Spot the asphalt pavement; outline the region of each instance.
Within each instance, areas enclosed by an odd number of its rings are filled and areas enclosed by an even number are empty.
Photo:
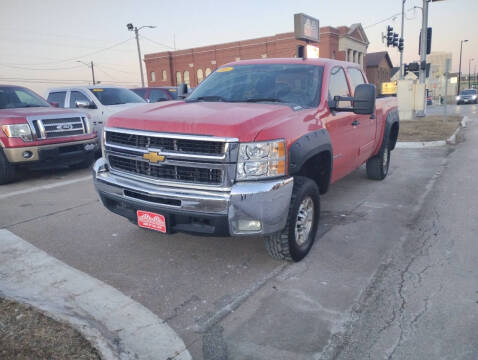
[[[468,140],[456,146],[428,149],[398,149],[393,152],[389,176],[382,182],[368,180],[363,167],[332,186],[329,193],[321,197],[323,209],[317,242],[305,260],[297,264],[285,263],[271,259],[266,252],[261,238],[210,238],[178,234],[167,236],[139,228],[122,218],[107,211],[98,200],[88,171],[63,169],[45,172],[24,172],[22,181],[0,187],[0,228],[4,228],[67,264],[115,288],[143,305],[168,323],[184,341],[194,359],[314,359],[347,356],[349,343],[344,340],[362,330],[361,324],[374,328],[375,324],[364,321],[359,315],[370,310],[364,299],[386,280],[380,278],[401,247],[410,242],[427,207],[430,200],[438,196],[435,190],[442,182],[450,164],[461,163],[461,158],[454,155],[465,146],[472,146]],[[476,116],[476,106],[456,107],[472,116]],[[368,358],[364,346],[359,355],[353,359]],[[420,250],[411,247],[409,256]],[[467,149],[469,158],[475,153]]]

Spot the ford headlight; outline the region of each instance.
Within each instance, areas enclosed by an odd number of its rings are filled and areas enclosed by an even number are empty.
[[[28,124],[13,124],[9,125],[3,125],[1,126],[3,131],[7,137],[12,138],[20,138],[25,141],[32,141],[33,139],[31,130]]]
[[[236,178],[238,181],[259,179],[282,176],[286,175],[286,158],[285,160],[286,145],[284,140],[273,140],[275,141],[262,142],[244,143],[240,144]]]

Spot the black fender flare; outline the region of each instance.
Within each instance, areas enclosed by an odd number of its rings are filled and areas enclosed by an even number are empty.
[[[299,173],[306,162],[313,157],[325,151],[330,154],[330,167],[328,170],[329,178],[326,183],[329,184],[333,166],[333,153],[331,141],[328,131],[325,129],[321,129],[306,134],[296,140],[289,148],[289,174],[292,175]]]
[[[390,137],[390,133],[394,124],[397,123],[397,124],[399,128],[399,117],[398,110],[396,109],[389,112],[386,118],[385,125],[385,129],[383,139],[385,139]],[[395,139],[391,145],[390,143],[390,150],[394,150],[396,145],[397,139]],[[398,135],[397,133],[397,137],[398,139]]]

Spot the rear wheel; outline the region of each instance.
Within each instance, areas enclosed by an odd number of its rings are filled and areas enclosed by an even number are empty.
[[[315,182],[308,178],[299,176],[294,178],[294,185],[286,227],[280,232],[268,236],[265,240],[265,245],[268,252],[271,256],[277,259],[297,262],[303,259],[309,252],[315,240],[317,232],[320,216],[320,205],[319,190]]]
[[[9,183],[15,180],[16,176],[16,170],[15,166],[8,162],[8,161],[3,152],[0,149],[0,185]]]
[[[370,179],[377,180],[383,180],[387,176],[389,169],[391,150],[390,152],[389,139],[385,137],[382,146],[378,154],[367,161],[366,165],[367,175]]]

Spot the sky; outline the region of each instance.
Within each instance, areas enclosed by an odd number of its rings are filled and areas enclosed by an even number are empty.
[[[85,0],[81,1],[49,0],[1,0],[0,23],[0,83],[27,86],[43,95],[49,87],[77,84],[85,84],[91,81],[91,69],[82,63],[94,62],[96,79],[103,83],[135,87],[141,85],[137,51],[133,33],[127,30],[126,23],[132,23],[136,26],[151,25],[157,28],[140,30],[142,54],[169,50],[173,48],[180,49],[265,36],[293,31],[293,13],[302,12],[319,19],[321,26],[337,26],[361,23],[370,41],[368,52],[388,50],[381,39],[387,25],[393,26],[395,32],[400,32],[402,0],[343,0],[339,1],[321,0],[242,0],[234,2],[224,2],[205,0],[190,1],[136,0]],[[464,44],[462,70],[467,72],[470,58],[472,73],[478,61],[478,0],[443,0],[429,4],[429,26],[433,27],[432,51],[446,51],[454,53],[452,71],[458,71],[460,40],[465,39],[470,41]],[[418,41],[421,24],[421,12],[422,0],[406,0],[405,41],[404,62],[418,60]],[[396,48],[388,48],[395,67],[399,65],[399,54]]]

